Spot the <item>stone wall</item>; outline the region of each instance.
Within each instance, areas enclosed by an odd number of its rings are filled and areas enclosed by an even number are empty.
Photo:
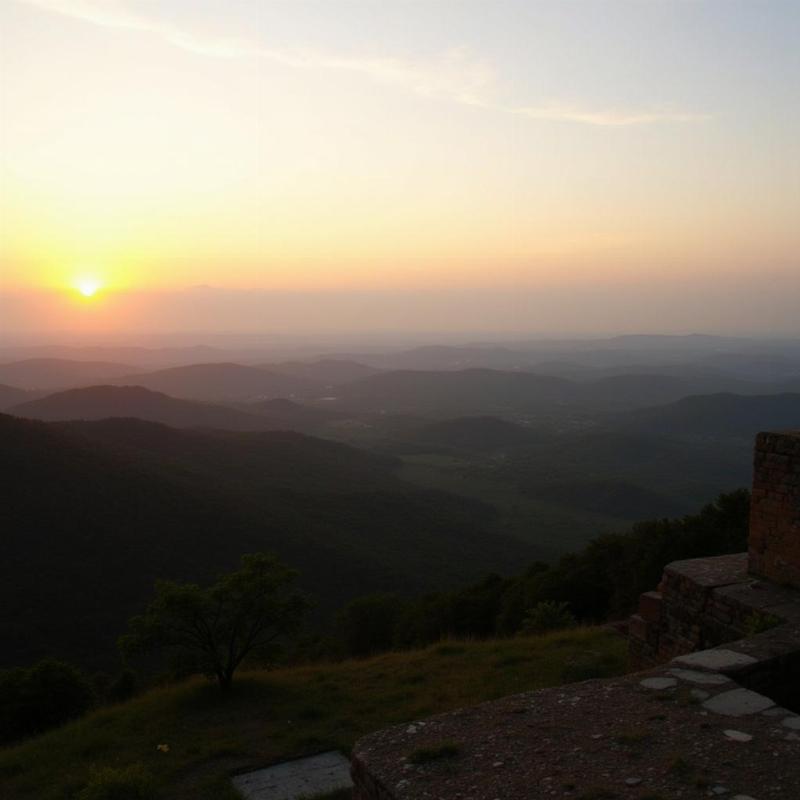
[[[785,433],[760,433],[756,441],[749,541],[750,572],[781,584],[787,584],[800,588],[800,432]]]
[[[746,584],[750,581],[747,574],[747,553],[674,562],[666,566],[658,591],[647,592],[640,597],[639,612],[630,618],[628,630],[631,662],[634,669],[641,669],[668,661],[677,656],[738,639],[744,634],[753,610],[747,604],[735,603],[722,592],[729,587]]]
[[[662,663],[680,655],[730,642],[748,634],[772,616],[783,620],[790,611],[783,587],[788,586],[800,587],[800,432],[760,433],[756,441],[748,554],[674,562],[666,567],[658,590],[641,595],[639,610],[629,621],[630,659],[634,668],[643,668]]]

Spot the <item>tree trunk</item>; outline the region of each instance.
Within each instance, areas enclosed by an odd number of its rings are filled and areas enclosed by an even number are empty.
[[[218,682],[219,686],[222,691],[228,691],[232,688],[233,675],[232,671],[226,671],[218,673]]]

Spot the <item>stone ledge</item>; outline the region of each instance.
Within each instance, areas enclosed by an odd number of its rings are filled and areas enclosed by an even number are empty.
[[[704,683],[693,670],[666,667],[614,680],[592,681],[522,694],[381,731],[358,740],[354,749],[354,776],[357,800],[494,800],[543,800],[554,796],[576,798],[593,792],[631,798],[688,796],[686,788],[700,782],[726,796],[744,795],[762,800],[788,799],[800,780],[800,737],[792,726],[800,724],[800,717],[776,706],[772,700],[713,672]],[[433,753],[446,742],[448,756],[416,764],[411,755],[423,748]],[[685,764],[690,776],[675,768],[676,763]]]
[[[709,589],[742,582],[748,580],[748,553],[737,553],[733,554],[707,558],[683,560],[672,562],[665,567],[665,573],[669,576],[679,576],[685,578],[700,587]]]

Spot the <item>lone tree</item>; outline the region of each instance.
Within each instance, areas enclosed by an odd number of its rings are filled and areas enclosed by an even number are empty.
[[[206,675],[216,679],[221,690],[230,689],[235,671],[246,657],[270,653],[279,639],[295,633],[310,604],[306,598],[290,588],[296,574],[271,555],[260,553],[242,557],[240,570],[223,576],[209,588],[160,580],[156,585],[156,595],[144,613],[131,619],[128,633],[120,638],[120,648],[127,655],[160,649],[193,659]]]

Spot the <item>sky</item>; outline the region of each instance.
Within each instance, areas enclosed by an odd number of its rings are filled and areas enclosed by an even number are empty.
[[[99,334],[129,330],[411,330],[623,332],[636,330],[800,333],[796,312],[800,291],[800,3],[790,0],[0,0],[0,333],[76,330]]]

